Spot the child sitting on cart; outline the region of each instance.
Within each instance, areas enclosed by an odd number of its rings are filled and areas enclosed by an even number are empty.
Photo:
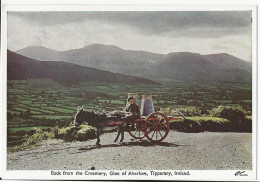
[[[124,109],[124,111],[129,112],[133,113],[131,114],[133,115],[128,116],[124,119],[126,119],[126,125],[127,129],[129,129],[129,125],[131,122],[132,128],[130,129],[134,129],[134,124],[136,119],[140,118],[140,110],[139,106],[138,106],[134,103],[134,99],[133,97],[129,97],[128,100],[128,101],[130,104],[129,106]]]

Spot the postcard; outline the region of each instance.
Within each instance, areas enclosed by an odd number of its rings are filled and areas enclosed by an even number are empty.
[[[257,134],[256,121],[256,6],[197,6],[104,4],[7,4],[2,5],[2,57],[1,72],[3,76],[2,91],[2,136],[3,146],[2,179],[25,180],[237,180],[256,180],[256,138]]]

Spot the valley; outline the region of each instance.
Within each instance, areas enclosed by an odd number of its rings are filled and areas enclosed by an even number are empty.
[[[197,108],[201,110],[203,114],[207,114],[209,110],[220,105],[239,105],[251,113],[252,103],[251,94],[252,90],[251,86],[247,84],[229,83],[199,82],[163,82],[157,85],[135,85],[115,84],[95,82],[82,82],[77,85],[73,85],[69,87],[64,87],[51,80],[42,79],[32,80],[12,80],[8,81],[8,99],[7,104],[8,120],[7,124],[8,128],[8,141],[12,144],[18,144],[13,142],[22,139],[24,135],[28,133],[32,128],[37,127],[47,130],[52,128],[59,123],[63,126],[65,126],[72,122],[78,106],[85,105],[85,109],[103,110],[108,111],[119,110],[123,110],[125,106],[127,97],[127,93],[138,93],[139,105],[141,102],[141,94],[152,94],[155,111],[159,111],[162,108],[169,108],[173,109],[180,108]]]

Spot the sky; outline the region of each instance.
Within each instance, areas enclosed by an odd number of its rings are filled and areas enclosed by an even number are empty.
[[[111,45],[115,45],[123,49],[130,50],[139,50],[165,54],[172,52],[192,52],[204,55],[206,54],[227,53],[247,61],[251,61],[252,37],[251,11],[127,11],[123,12],[109,11],[92,11],[78,12],[8,12],[8,49],[15,51],[30,46],[41,46],[60,51],[81,48],[88,45],[96,43]]]

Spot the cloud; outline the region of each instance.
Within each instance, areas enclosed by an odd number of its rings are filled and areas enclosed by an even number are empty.
[[[208,54],[224,52],[238,57],[245,60],[251,61],[251,12],[247,11],[243,11],[225,12],[8,12],[8,48],[14,51],[25,47],[34,45],[47,47],[56,50],[66,50],[79,48],[94,43],[99,43],[119,46],[124,49],[133,50],[141,50],[166,54],[170,52],[194,52],[202,54]]]
[[[101,12],[94,11],[96,12],[10,12],[9,15],[12,16],[17,16],[25,19],[30,22],[43,26],[50,25],[65,24],[83,22],[91,20],[108,23],[112,25],[123,25],[135,28],[141,32],[148,34],[158,34],[180,30],[195,28],[222,29],[226,30],[229,29],[229,32],[225,30],[225,33],[234,33],[242,31],[246,28],[251,28],[251,11],[180,11],[165,11],[161,12],[155,11],[141,11],[109,12],[99,11]]]

